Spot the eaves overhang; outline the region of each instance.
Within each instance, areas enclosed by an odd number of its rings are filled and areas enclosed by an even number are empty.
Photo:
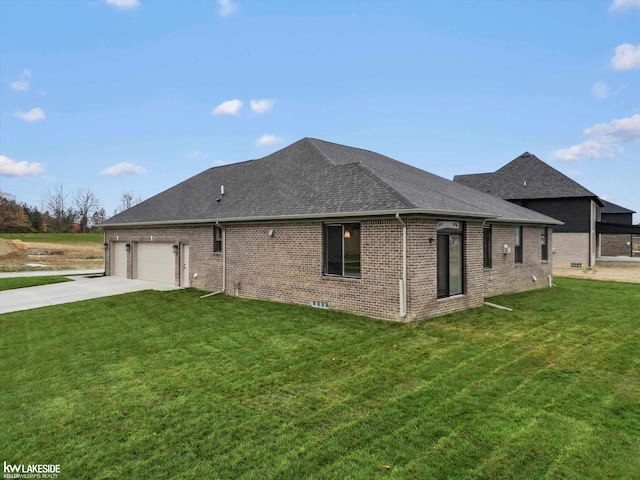
[[[484,219],[496,221],[500,216],[488,213],[446,211],[419,209],[399,209],[372,211],[340,212],[307,214],[291,215],[259,216],[235,217],[226,217],[180,220],[170,220],[135,222],[104,223],[98,226],[105,228],[150,227],[177,225],[195,225],[225,223],[242,223],[271,221],[308,220],[315,220],[327,218],[379,217],[401,215],[419,215],[438,216],[450,218],[463,218]]]
[[[550,218],[549,216],[549,220],[541,219],[540,220],[528,219],[514,218],[500,217],[494,220],[491,220],[492,223],[517,223],[521,224],[544,225],[564,225],[565,222]]]

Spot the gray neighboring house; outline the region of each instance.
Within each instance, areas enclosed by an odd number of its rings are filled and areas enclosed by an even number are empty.
[[[554,227],[554,267],[569,267],[583,268],[595,266],[597,257],[602,256],[601,247],[601,238],[603,234],[615,235],[632,233],[630,221],[628,225],[617,225],[600,218],[606,211],[606,203],[595,194],[530,153],[525,152],[495,172],[454,176],[454,182],[474,188],[563,221],[563,225]]]
[[[545,215],[432,174],[371,151],[306,138],[263,158],[209,169],[105,221],[105,274],[152,280],[234,295],[330,308],[389,320],[412,321],[481,305],[486,296],[547,286],[551,281],[553,232],[562,222]]]

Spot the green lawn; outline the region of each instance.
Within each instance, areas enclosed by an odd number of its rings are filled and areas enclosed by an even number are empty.
[[[42,234],[32,233],[16,233],[14,234],[0,234],[0,238],[7,240],[20,240],[26,242],[53,243],[98,243],[102,244],[104,241],[104,233],[88,233],[84,234],[80,233],[65,233],[61,234],[53,233]]]
[[[199,299],[200,291],[144,292],[0,316],[0,451],[8,464],[60,464],[60,479],[216,479],[388,479],[639,479],[640,475],[640,285],[556,278],[559,287],[490,299],[515,310],[508,312],[484,307],[406,326],[323,310],[220,296]]]
[[[72,281],[64,276],[33,276],[30,277],[0,278],[0,291],[36,286]]]

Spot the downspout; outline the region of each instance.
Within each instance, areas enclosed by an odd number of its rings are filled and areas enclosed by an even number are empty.
[[[399,283],[399,294],[400,304],[399,313],[401,318],[405,318],[407,314],[407,225],[401,218],[399,213],[396,213],[396,218],[402,225],[402,235],[403,239],[402,246],[402,278]]]
[[[200,296],[200,299],[221,294],[226,292],[226,229],[223,227],[216,221],[216,226],[220,227],[222,231],[222,289],[218,291],[210,293]]]

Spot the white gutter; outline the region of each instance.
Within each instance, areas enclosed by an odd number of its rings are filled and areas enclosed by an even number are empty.
[[[211,218],[184,220],[169,220],[142,222],[108,223],[104,223],[99,225],[106,228],[117,227],[134,227],[175,225],[204,224],[217,224],[220,220],[226,223],[235,222],[275,221],[284,220],[296,220],[361,217],[382,216],[396,215],[399,210],[383,210],[367,211],[320,213],[308,214],[262,216],[249,217]],[[492,221],[498,220],[499,216],[488,213],[440,211],[415,208],[402,210],[402,214],[407,215],[417,214],[442,217],[460,218],[458,217],[490,219]],[[537,222],[547,224],[550,222]],[[528,222],[536,223],[529,220]]]
[[[402,278],[399,283],[399,303],[400,317],[405,318],[407,314],[407,225],[401,218],[399,213],[396,213],[396,218],[402,225],[403,230],[402,231],[403,240],[402,249]]]

